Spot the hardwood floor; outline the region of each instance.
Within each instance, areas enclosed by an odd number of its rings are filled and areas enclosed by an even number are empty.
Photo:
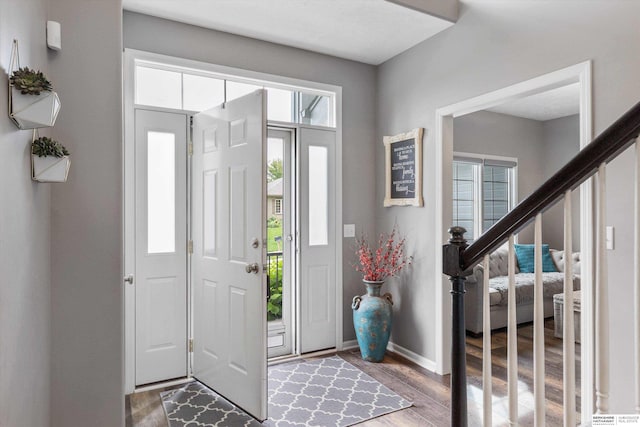
[[[396,354],[388,353],[382,364],[367,363],[361,359],[357,350],[337,353],[343,358],[413,403],[413,407],[358,424],[366,427],[389,426],[446,426],[450,425],[449,402],[449,376],[441,376],[422,368]],[[562,340],[553,337],[553,318],[545,321],[546,416],[547,426],[562,425]],[[524,325],[518,329],[519,391],[519,422],[521,426],[533,426],[533,389],[532,368],[533,364],[532,325]],[[507,425],[506,416],[508,410],[506,372],[506,330],[492,333],[493,407],[493,425],[498,426]],[[126,397],[126,427],[168,427],[158,393],[173,387],[134,394]],[[482,426],[482,338],[467,337],[468,392],[469,426]],[[580,345],[576,344],[576,372],[578,380],[576,385],[578,412],[580,400],[579,374],[580,370]]]
[[[546,408],[546,426],[563,426],[563,371],[562,340],[554,337],[554,326],[553,319],[546,319],[545,324],[545,386]],[[533,366],[533,326],[529,324],[518,328],[518,368],[519,382],[518,403],[519,425],[524,426],[534,426]],[[499,426],[508,425],[506,419],[508,412],[507,389],[507,345],[506,330],[492,333],[493,415],[493,424]],[[467,337],[467,364],[469,407],[470,414],[474,413],[478,420],[482,420],[482,337],[477,338]],[[575,343],[576,361],[576,400],[577,422],[580,423],[580,344]]]

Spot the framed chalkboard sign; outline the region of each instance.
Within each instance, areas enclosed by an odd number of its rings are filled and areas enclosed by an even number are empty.
[[[422,187],[422,148],[423,128],[418,128],[408,132],[393,136],[385,136],[383,140],[385,148],[385,160],[386,179],[384,207],[397,205],[404,206],[423,206]]]

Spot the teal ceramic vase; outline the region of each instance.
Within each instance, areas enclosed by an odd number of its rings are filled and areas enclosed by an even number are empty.
[[[392,307],[393,303],[391,294],[387,293],[381,296],[381,288],[384,282],[382,281],[363,281],[368,291],[365,295],[354,297],[352,305],[353,313],[353,318],[357,339],[363,359],[370,362],[380,362],[383,360],[386,348],[390,337],[392,322]]]

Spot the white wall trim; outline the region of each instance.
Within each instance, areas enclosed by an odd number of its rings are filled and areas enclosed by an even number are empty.
[[[349,341],[344,341],[342,344],[342,350],[344,351],[356,349],[359,346],[357,340],[347,340]]]
[[[342,350],[343,336],[343,267],[343,246],[344,242],[343,237],[343,160],[342,155],[343,151],[342,144],[342,87],[334,87],[336,112],[335,110],[336,140],[336,151],[335,158],[336,164],[335,213],[335,230],[336,252],[335,256],[336,278],[336,348],[338,351]]]
[[[437,366],[436,362],[390,341],[387,346],[387,350],[402,356],[408,360],[430,371],[435,372],[437,371]],[[349,341],[344,341],[342,345],[343,351],[353,350],[359,347],[357,340],[347,340]]]
[[[504,103],[524,98],[534,94],[564,86],[571,83],[581,82],[583,78],[590,77],[590,71],[585,71],[591,67],[591,61],[586,61],[581,63],[527,80],[519,83],[446,106],[437,109],[436,114],[442,116],[450,116],[457,117],[479,111],[488,109]],[[583,84],[580,89],[584,89]]]
[[[133,49],[125,48],[125,56],[130,55],[134,60],[144,62],[156,68],[182,70],[189,70],[189,73],[219,78],[227,77],[236,81],[242,81],[246,83],[261,85],[268,81],[270,87],[302,90],[322,95],[333,95],[342,90],[340,86],[322,83],[301,79],[248,70],[177,57]],[[338,125],[338,108],[336,114],[336,128]],[[336,100],[336,105],[340,104]]]
[[[451,196],[444,193],[444,182],[451,177],[451,169],[453,142],[453,118],[474,112],[487,109],[503,103],[576,82],[580,82],[580,145],[581,149],[590,143],[592,139],[591,61],[587,61],[488,93],[459,102],[436,110],[435,167],[435,205],[436,213],[434,226],[443,232],[435,235],[436,255],[433,280],[436,285],[436,305],[435,322],[441,322],[441,327],[436,329],[436,372],[444,374],[450,371],[451,323],[450,298],[444,287],[445,278],[442,273],[442,251],[439,249],[447,238],[443,223],[451,220],[443,206],[451,201]],[[594,302],[593,287],[592,243],[593,239],[592,190],[591,179],[581,185],[581,228],[582,264],[582,289],[591,289],[592,292],[583,292],[582,307],[584,313],[593,313]],[[592,316],[586,316],[582,321],[582,405],[582,420],[589,420],[593,411],[593,401],[587,397],[593,395],[593,354],[594,348]]]
[[[580,211],[581,225],[580,229],[581,247],[581,257],[590,261],[581,263],[581,284],[582,290],[581,309],[583,313],[595,313],[595,295],[594,290],[595,284],[593,259],[595,255],[593,250],[594,246],[593,179],[589,179],[580,186]],[[594,378],[595,358],[594,315],[581,317],[581,419],[584,425],[591,425],[591,415],[595,412],[594,399],[587,398],[594,393],[595,376]],[[592,82],[592,65],[590,61],[584,63],[579,75],[580,89],[580,150],[584,148],[593,141]],[[592,290],[587,293],[583,290]]]
[[[443,260],[441,247],[447,239],[447,233],[444,227],[444,216],[451,217],[451,211],[445,212],[443,200],[443,184],[445,179],[452,180],[452,170],[451,165],[453,157],[453,116],[437,109],[436,113],[435,152],[435,191],[434,204],[435,214],[434,227],[436,231],[434,235],[435,255],[434,277],[435,295],[435,324],[442,327],[435,327],[435,335],[436,373],[443,375],[450,372],[451,326],[451,301],[445,288],[448,280],[443,274],[442,269]]]
[[[125,53],[123,63],[124,67],[123,74],[123,96],[124,106],[123,128],[124,136],[122,140],[123,166],[122,187],[123,201],[123,243],[124,243],[122,264],[126,275],[135,273],[135,240],[134,231],[131,227],[135,221],[135,192],[126,190],[133,184],[127,181],[132,180],[135,172],[134,141],[134,60],[133,56]],[[124,332],[124,378],[125,394],[132,394],[135,390],[135,287],[123,282],[124,290],[124,320],[123,324]]]
[[[400,355],[414,363],[430,371],[435,372],[437,371],[437,363],[434,361],[416,353],[392,342],[389,342],[387,349],[392,352],[396,353]]]

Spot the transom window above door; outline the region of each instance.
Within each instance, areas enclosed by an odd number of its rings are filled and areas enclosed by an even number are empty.
[[[517,159],[488,157],[465,155],[454,155],[453,168],[453,224],[467,229],[466,237],[469,243],[477,238],[510,211],[516,205],[517,179]]]
[[[263,87],[268,91],[267,102],[268,120],[331,127],[336,127],[335,112],[335,93],[284,86],[277,86],[270,82],[222,75],[205,71],[188,69],[137,60],[135,68],[135,104],[141,105],[196,112],[201,112],[250,93]]]

